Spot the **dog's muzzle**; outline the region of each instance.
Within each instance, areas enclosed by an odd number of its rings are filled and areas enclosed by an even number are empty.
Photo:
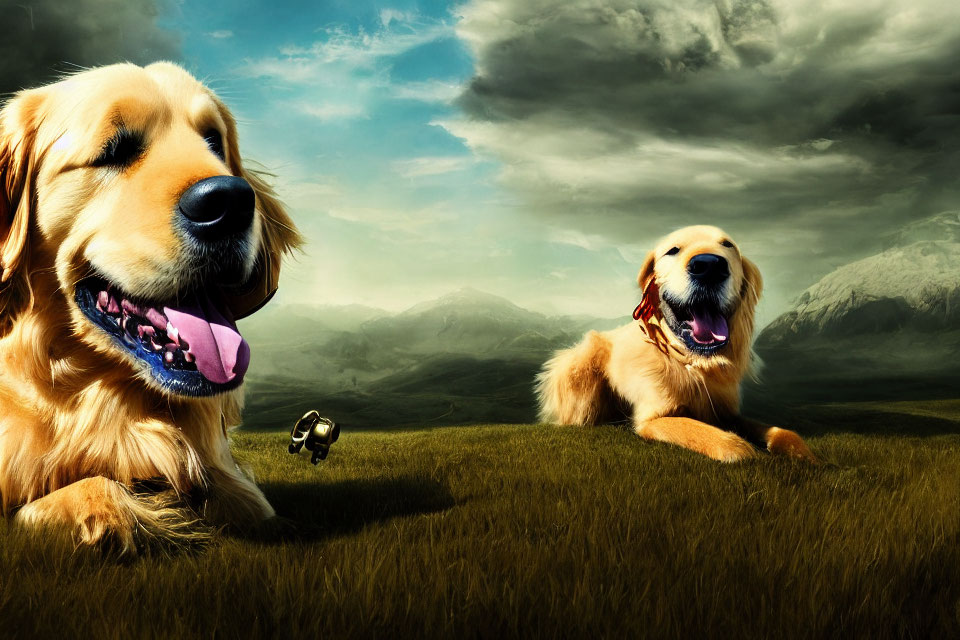
[[[726,259],[718,255],[705,253],[693,256],[689,261],[687,265],[687,271],[690,277],[695,283],[705,286],[717,286],[729,277],[729,268]]]
[[[195,239],[204,243],[220,241],[245,234],[250,228],[253,220],[256,201],[255,193],[247,181],[240,177],[226,175],[207,178],[199,181],[187,189],[179,199],[178,210],[182,218],[182,228]]]
[[[254,249],[250,243],[256,203],[255,192],[247,181],[237,176],[225,175],[203,179],[189,187],[181,196],[178,203],[177,225],[188,243],[202,268],[201,279],[231,288],[243,286],[252,265],[251,253]]]

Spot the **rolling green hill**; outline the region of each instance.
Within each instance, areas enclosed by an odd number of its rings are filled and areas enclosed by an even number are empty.
[[[547,316],[521,308],[505,299],[468,288],[414,306],[399,314],[361,306],[312,308],[307,306],[279,307],[257,314],[240,326],[253,348],[253,363],[249,374],[245,425],[270,424],[278,409],[286,409],[281,424],[291,423],[306,410],[316,409],[356,428],[425,423],[461,424],[487,422],[528,422],[536,417],[532,390],[534,374],[553,351],[576,342],[588,328],[609,328],[623,321],[579,316]]]
[[[310,409],[316,409],[350,427],[370,428],[419,424],[473,424],[508,419],[514,422],[526,422],[535,419],[532,379],[542,363],[538,358],[496,359],[443,354],[426,357],[403,370],[389,373],[358,388],[351,388],[332,392],[319,390],[309,381],[298,381],[282,377],[261,380],[249,395],[244,413],[244,426],[251,429],[263,424],[270,428],[291,427],[298,417]]]

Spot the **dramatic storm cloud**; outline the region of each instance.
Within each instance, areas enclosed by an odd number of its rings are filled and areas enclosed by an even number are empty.
[[[173,57],[220,92],[240,120],[241,149],[277,174],[276,185],[310,242],[306,254],[286,269],[278,303],[361,303],[395,310],[470,285],[540,310],[615,316],[629,314],[635,304],[637,268],[656,237],[680,225],[705,222],[725,226],[760,265],[768,284],[760,324],[784,311],[790,299],[832,269],[875,252],[885,244],[882,236],[917,218],[960,208],[955,167],[960,165],[960,3],[929,0],[439,0],[353,0],[348,3],[268,2],[264,0],[0,0],[0,93],[42,83],[78,66]]]
[[[781,296],[795,293],[833,267],[878,248],[881,234],[914,219],[958,206],[956,171],[960,157],[960,4],[927,0],[867,1],[662,0],[477,0],[462,7],[458,35],[469,43],[476,58],[476,74],[458,102],[466,116],[443,124],[477,151],[503,162],[500,179],[548,224],[616,244],[647,243],[665,230],[691,223],[715,223],[731,230],[759,260]]]
[[[170,32],[158,28],[155,23],[160,2],[150,0],[0,0],[0,94],[7,94],[25,87],[34,86],[56,79],[62,73],[76,70],[76,66],[90,66],[127,60],[132,62],[145,63],[160,59],[175,59],[179,57],[178,38]]]

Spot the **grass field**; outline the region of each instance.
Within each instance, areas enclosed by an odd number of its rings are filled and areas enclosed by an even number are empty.
[[[104,560],[92,553],[57,551],[4,532],[0,545],[0,636],[115,638],[164,637],[584,637],[960,637],[960,427],[957,402],[821,407],[810,443],[825,462],[816,468],[769,457],[737,465],[718,464],[679,449],[646,443],[623,429],[503,425],[378,432],[346,432],[318,468],[285,451],[285,433],[243,432],[236,435],[235,451],[249,463],[285,522],[255,538],[220,536],[205,548],[168,554],[155,551],[127,564]],[[822,421],[836,414],[836,427],[829,430]]]

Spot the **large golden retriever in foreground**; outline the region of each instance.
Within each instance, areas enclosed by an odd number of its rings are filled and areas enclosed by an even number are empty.
[[[762,278],[756,266],[742,255],[728,234],[713,226],[694,226],[678,230],[660,241],[644,262],[637,278],[643,297],[633,316],[638,321],[607,332],[590,331],[578,345],[559,352],[546,363],[537,383],[541,420],[560,424],[589,425],[626,418],[641,437],[680,445],[721,461],[737,461],[757,454],[750,441],[766,447],[770,452],[814,461],[812,453],[797,433],[744,418],[739,413],[741,380],[751,366],[754,310],[761,294]]]
[[[0,495],[3,509],[23,528],[59,528],[85,544],[107,539],[132,552],[142,533],[172,540],[193,535],[197,517],[213,525],[256,523],[274,513],[262,493],[234,461],[228,448],[227,429],[239,423],[242,381],[251,356],[233,321],[258,309],[276,289],[281,257],[300,242],[292,223],[266,183],[241,165],[235,121],[223,103],[207,88],[174,64],[158,63],[144,68],[123,64],[89,70],[41,88],[19,92],[0,111]]]

